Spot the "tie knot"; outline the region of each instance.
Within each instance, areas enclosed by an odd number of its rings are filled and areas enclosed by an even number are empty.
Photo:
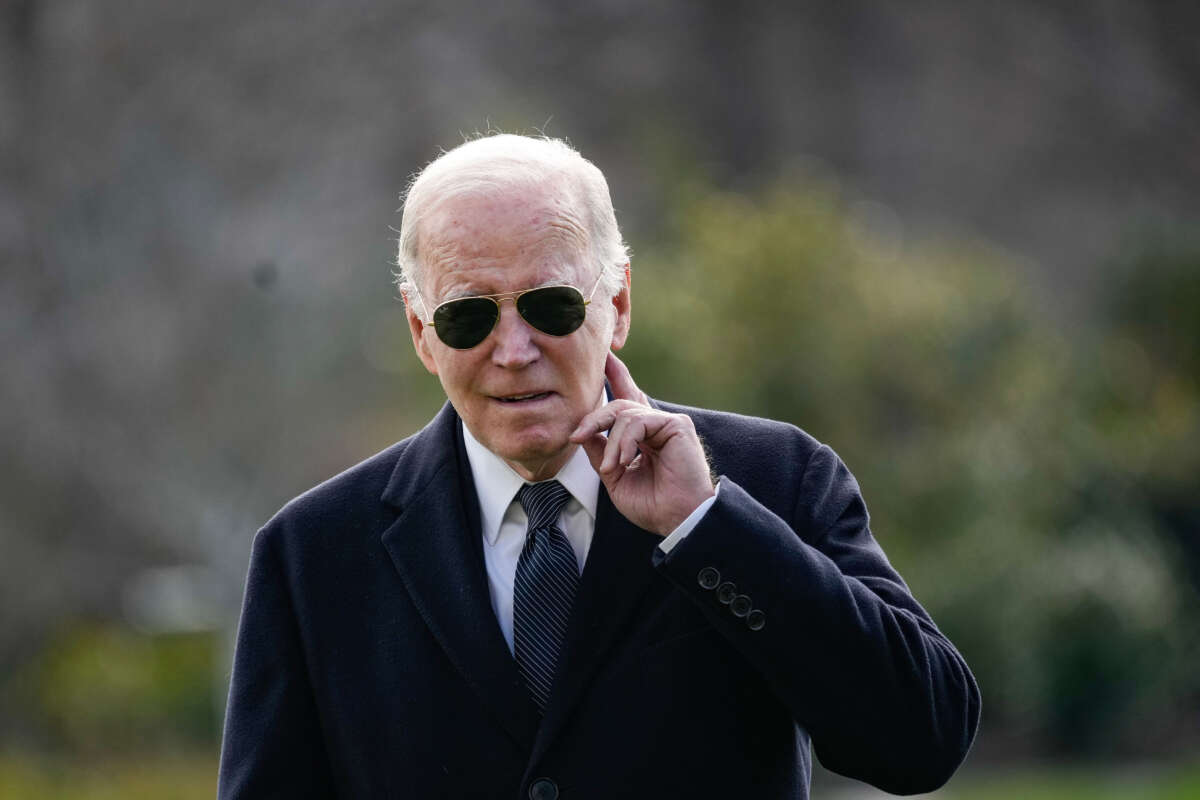
[[[516,496],[529,518],[528,527],[530,531],[556,524],[558,517],[570,497],[570,493],[556,479],[532,484],[524,484]]]

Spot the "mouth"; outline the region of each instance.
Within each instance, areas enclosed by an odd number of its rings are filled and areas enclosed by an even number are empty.
[[[550,397],[554,393],[547,391],[522,394],[517,394],[501,396],[495,396],[492,398],[503,404],[508,405],[524,405],[532,404]]]

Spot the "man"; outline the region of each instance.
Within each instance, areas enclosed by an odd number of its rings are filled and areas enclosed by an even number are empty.
[[[466,143],[430,164],[409,188],[400,235],[401,288],[417,356],[440,381],[450,402],[425,429],[290,502],[255,537],[235,660],[220,773],[220,797],[468,798],[807,797],[811,744],[826,767],[900,794],[932,790],[946,781],[967,753],[979,718],[979,693],[964,661],[910,594],[872,537],[856,482],[832,451],[791,425],[650,401],[615,355],[629,333],[632,306],[628,262],[602,173],[561,141],[495,135]]]

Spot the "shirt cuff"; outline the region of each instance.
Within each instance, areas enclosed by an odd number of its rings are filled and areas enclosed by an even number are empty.
[[[720,490],[720,483],[718,482],[715,487],[713,496],[703,501],[681,524],[659,543],[658,548],[665,554],[669,553],[677,544],[687,537],[704,516],[717,498]]]

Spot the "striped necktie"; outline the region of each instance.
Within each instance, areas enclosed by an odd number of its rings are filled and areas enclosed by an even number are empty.
[[[516,496],[528,516],[527,538],[519,558],[515,577],[513,622],[514,638],[514,654],[518,668],[540,711],[544,711],[549,698],[559,652],[579,579],[575,553],[556,521],[571,494],[557,481],[552,480],[523,486]]]

